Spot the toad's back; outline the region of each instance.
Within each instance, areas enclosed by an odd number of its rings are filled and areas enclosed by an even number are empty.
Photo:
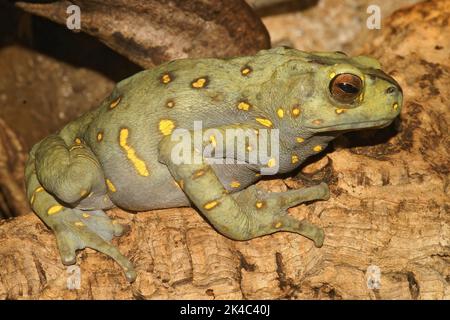
[[[193,129],[194,121],[201,121],[203,128],[216,127],[229,124],[241,124],[258,118],[267,117],[266,104],[258,95],[260,88],[269,81],[276,67],[295,57],[290,56],[261,54],[254,57],[248,57],[225,60],[217,59],[179,60],[164,64],[154,69],[141,72],[119,83],[113,92],[98,109],[85,132],[81,130],[80,135],[96,156],[103,170],[109,189],[109,196],[113,203],[127,209],[140,210],[188,205],[188,200],[173,179],[166,167],[158,161],[158,144],[163,137],[169,135],[176,128]],[[230,169],[241,181],[239,190],[256,181],[255,173],[245,168],[234,167]],[[231,181],[233,177],[225,173],[223,169],[218,174],[225,183]],[[300,55],[296,58],[300,64],[304,57]],[[87,199],[85,203],[90,203],[92,199]]]

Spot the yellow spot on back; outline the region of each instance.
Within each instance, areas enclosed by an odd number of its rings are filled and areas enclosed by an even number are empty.
[[[298,162],[299,161],[299,157],[297,155],[293,155],[292,154],[291,159],[292,164],[294,164]]]
[[[201,169],[200,169],[196,171],[195,171],[192,176],[193,179],[195,179],[204,175],[205,174],[205,170]]]
[[[283,109],[279,108],[277,111],[277,115],[279,118],[283,118],[284,117],[284,113]]]
[[[40,187],[36,188],[33,193],[30,199],[30,204],[33,205],[35,200],[36,194],[37,193],[44,191],[44,189],[41,185]]]
[[[261,118],[256,118],[255,120],[264,126],[268,127],[272,127],[273,124],[272,123],[269,119]]]
[[[276,165],[276,160],[275,158],[272,158],[267,162],[267,166],[270,168]]]
[[[85,218],[89,218],[91,216],[89,214],[85,213],[84,213],[81,215]]]
[[[239,110],[248,111],[250,109],[251,105],[249,103],[242,101],[238,104],[238,108]]]
[[[393,109],[396,110],[398,109],[398,103],[394,103],[393,105]]]
[[[296,142],[300,143],[304,142],[304,138],[300,137],[296,137]]]
[[[75,222],[75,224],[74,222],[75,226],[80,227],[86,226],[83,224],[85,223],[79,222]]]
[[[210,210],[217,206],[219,204],[218,201],[215,200],[207,203],[203,206],[206,210]]]
[[[336,108],[338,109],[335,109],[335,111],[337,114],[341,114],[341,113],[345,112],[345,109],[340,108]]]
[[[296,107],[295,106],[292,110],[292,115],[293,117],[297,117],[299,116],[301,112],[300,108]]]
[[[275,224],[275,228],[279,228],[283,225],[281,224],[283,223],[279,222]]]
[[[76,138],[75,141],[76,144],[81,144],[82,142],[80,138]]]
[[[88,193],[87,190],[81,190],[80,193],[81,198],[82,197],[86,195]]]
[[[241,182],[236,181],[232,181],[230,184],[231,187],[234,188],[239,188],[241,184],[239,183]]]
[[[148,176],[149,172],[146,165],[144,161],[139,158],[136,154],[136,151],[132,147],[127,144],[127,141],[129,133],[128,129],[124,128],[120,130],[120,138],[119,136],[120,146],[123,148],[127,155],[127,158],[131,161],[139,175],[144,176]]]
[[[103,138],[103,133],[102,132],[98,132],[97,135],[97,141],[101,141]]]
[[[178,186],[182,189],[184,189],[184,180],[181,180],[177,182]]]
[[[47,214],[50,215],[56,214],[60,212],[63,208],[63,206],[59,205],[55,205],[53,206],[52,206],[47,210]]]
[[[198,88],[196,89],[203,88],[207,83],[207,79],[202,77],[203,78],[199,78],[193,81],[191,84],[193,88]]]
[[[216,147],[217,146],[217,142],[215,136],[213,135],[212,134],[209,138],[209,140],[213,147]]]
[[[241,69],[241,74],[244,76],[246,76],[251,73],[252,69],[248,66],[246,66]]]
[[[108,188],[111,192],[116,192],[117,190],[113,183],[108,179],[106,179],[106,183]]]
[[[175,127],[175,125],[173,121],[168,119],[164,119],[159,122],[159,128],[160,132],[164,135],[170,135]]]
[[[313,119],[313,124],[318,125],[319,125],[324,121],[320,119],[315,119],[314,121]]]
[[[256,208],[260,209],[261,208],[263,207],[263,202],[259,201],[258,200],[255,204]]]
[[[175,102],[171,100],[169,100],[168,102],[167,100],[166,107],[171,108],[173,108],[175,106]]]
[[[116,107],[117,107],[117,106],[120,102],[121,101],[121,97],[119,95],[119,97],[115,99],[115,100],[111,102],[109,108],[112,109]]]
[[[317,145],[312,149],[316,152],[318,152],[322,151],[322,146],[318,145]]]
[[[170,74],[166,73],[161,76],[161,81],[163,84],[167,84],[172,81]]]
[[[336,73],[335,72],[331,72],[329,75],[329,78],[332,79],[336,76]]]

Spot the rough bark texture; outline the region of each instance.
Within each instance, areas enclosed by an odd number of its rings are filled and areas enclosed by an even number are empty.
[[[10,217],[25,214],[29,212],[29,207],[27,204],[27,200],[23,192],[24,186],[22,182],[26,156],[21,142],[14,131],[0,118],[0,199],[0,210],[5,216]]]
[[[382,33],[388,18],[395,10],[420,1],[421,0],[403,0],[399,1],[383,0],[297,0],[293,0],[285,4],[258,10],[263,16],[263,22],[267,26],[273,44],[290,46],[307,51],[337,51],[350,52],[370,41],[377,35]],[[366,21],[373,11],[367,12],[367,8],[372,5],[376,5],[380,9],[381,19],[381,29],[370,29],[366,27]],[[278,14],[271,14],[274,10]]]
[[[326,233],[324,246],[318,249],[309,241],[295,234],[280,233],[244,242],[231,241],[216,232],[193,209],[187,208],[152,211],[135,215],[114,209],[109,213],[130,226],[130,232],[113,242],[135,263],[139,275],[136,282],[128,285],[117,263],[91,250],[80,252],[77,263],[81,269],[81,290],[67,290],[67,269],[60,263],[53,235],[33,214],[0,222],[0,298],[148,299],[166,298],[222,299],[226,298],[339,299],[450,299],[450,295],[449,136],[450,38],[450,1],[426,1],[397,12],[386,22],[379,38],[362,50],[379,58],[389,71],[398,79],[404,90],[405,99],[401,122],[382,130],[348,134],[338,140],[320,156],[291,178],[261,182],[262,186],[274,191],[298,188],[316,181],[324,181],[330,184],[332,195],[330,200],[299,206],[290,210],[290,214],[308,219],[322,226]],[[381,271],[381,286],[377,289],[368,289],[368,266],[378,266]]]
[[[66,11],[71,4],[79,5],[82,16],[81,30],[99,39],[113,49],[144,68],[148,68],[166,61],[178,58],[197,57],[224,57],[255,53],[262,48],[268,48],[270,44],[268,33],[261,21],[253,12],[244,0],[178,0],[174,1],[162,0],[143,1],[139,0],[79,0],[75,1],[57,1],[52,3],[40,4],[20,2],[16,5],[27,11],[50,19],[65,26],[68,15]]]

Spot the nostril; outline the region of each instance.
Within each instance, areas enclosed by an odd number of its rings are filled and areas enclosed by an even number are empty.
[[[388,94],[392,94],[397,91],[397,88],[394,86],[390,86],[392,87],[388,87],[386,90],[387,95]]]

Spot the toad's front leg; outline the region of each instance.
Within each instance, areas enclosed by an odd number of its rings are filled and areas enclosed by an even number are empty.
[[[255,237],[280,231],[285,231],[297,233],[314,241],[315,247],[322,247],[324,239],[324,233],[322,229],[312,224],[305,220],[299,220],[287,214],[287,209],[308,201],[317,200],[327,200],[329,197],[329,191],[328,186],[324,183],[321,184],[314,186],[297,190],[292,190],[285,192],[267,192],[258,188],[255,186],[251,186],[244,190],[233,195],[243,211],[249,212],[253,219],[253,228],[252,233]]]

